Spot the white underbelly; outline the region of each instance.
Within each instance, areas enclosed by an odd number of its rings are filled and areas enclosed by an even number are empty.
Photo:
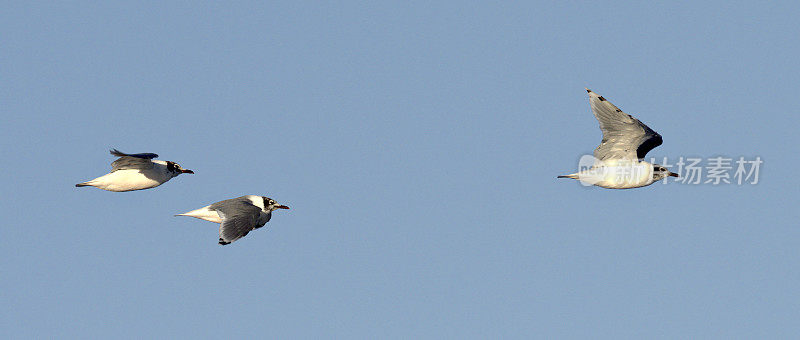
[[[92,185],[104,190],[120,192],[123,191],[129,191],[147,189],[159,186],[164,182],[157,180],[157,179],[146,176],[138,170],[118,170],[95,179],[89,182]]]
[[[612,165],[605,165],[593,168],[579,173],[579,180],[585,183],[611,189],[621,189],[634,188],[648,185],[653,183],[652,176],[652,166],[647,163],[638,163],[640,164]]]

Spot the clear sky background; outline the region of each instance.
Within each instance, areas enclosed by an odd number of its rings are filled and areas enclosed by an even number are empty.
[[[37,3],[16,1],[3,4],[0,72],[3,215],[0,290],[0,335],[18,337],[245,337],[436,338],[539,337],[576,338],[777,338],[800,334],[800,261],[798,217],[797,99],[800,49],[797,2],[526,2],[260,2]],[[761,157],[764,162],[757,185],[655,185],[630,191],[589,188],[554,176],[574,172],[581,154],[591,153],[602,138],[583,87],[593,89],[664,136],[664,144],[648,154],[657,157]],[[152,152],[194,171],[153,190],[117,193],[73,185],[109,172],[112,146],[126,152]],[[268,195],[293,209],[274,213],[271,223],[228,246],[218,246],[217,224],[173,215],[244,194]]]

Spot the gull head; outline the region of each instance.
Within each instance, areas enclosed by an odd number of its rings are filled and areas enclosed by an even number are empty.
[[[270,212],[279,209],[291,209],[287,206],[279,204],[271,198],[261,196],[263,197],[265,210]]]
[[[658,164],[652,164],[653,168],[653,174],[652,172],[653,180],[654,182],[663,179],[667,177],[680,177],[679,174],[670,172],[667,168]]]
[[[179,164],[171,161],[167,161],[167,169],[173,177],[175,177],[183,173],[193,174],[195,173],[191,170],[186,169],[182,168]]]

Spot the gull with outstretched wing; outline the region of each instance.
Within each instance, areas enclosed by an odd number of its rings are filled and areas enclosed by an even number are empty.
[[[669,176],[678,177],[679,175],[669,171],[663,166],[647,162],[642,160],[649,151],[662,144],[663,140],[659,134],[631,115],[627,114],[603,97],[586,88],[589,95],[591,109],[598,122],[603,135],[601,143],[594,151],[594,162],[589,169],[568,175],[558,176],[558,178],[568,178],[581,180],[582,182],[606,188],[623,189],[642,187]]]

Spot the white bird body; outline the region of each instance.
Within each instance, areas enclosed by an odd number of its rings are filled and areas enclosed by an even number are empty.
[[[653,164],[643,161],[610,160],[603,162],[599,162],[591,168],[565,177],[577,179],[588,184],[611,189],[623,189],[643,187],[654,183],[653,168]]]
[[[155,160],[156,154],[149,153],[143,154],[126,154],[114,149],[110,154],[121,157],[112,163],[112,169],[110,173],[82,183],[76,184],[77,187],[92,186],[108,191],[121,192],[148,189],[156,187],[183,173],[188,173],[193,174],[194,172],[190,170],[184,169],[174,162],[169,161]]]
[[[152,169],[141,170],[129,169],[118,170],[99,177],[83,183],[87,185],[92,186],[109,191],[119,192],[148,189],[156,187],[168,181],[175,176],[167,170],[165,161],[157,160],[151,160],[154,164]]]

